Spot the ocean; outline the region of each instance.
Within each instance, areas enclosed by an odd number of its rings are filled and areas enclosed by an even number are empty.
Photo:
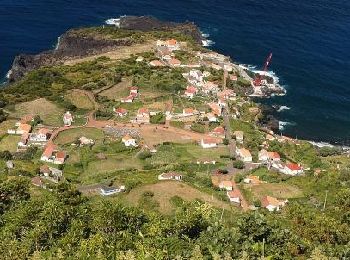
[[[269,53],[273,51],[273,58],[269,69],[275,73],[288,91],[286,96],[262,101],[266,103],[286,106],[291,109],[284,109],[276,115],[282,122],[283,134],[296,138],[350,144],[350,85],[346,75],[350,69],[350,1],[342,0],[315,0],[311,1],[299,0],[272,0],[268,1],[248,0],[212,0],[208,1],[190,0],[186,1],[136,0],[26,0],[0,0],[0,76],[4,77],[9,69],[14,57],[20,53],[37,53],[54,47],[57,41],[57,37],[69,28],[103,24],[106,19],[118,17],[122,15],[152,15],[161,19],[182,22],[187,20],[195,22],[215,43],[211,48],[230,56],[237,62],[261,67]]]

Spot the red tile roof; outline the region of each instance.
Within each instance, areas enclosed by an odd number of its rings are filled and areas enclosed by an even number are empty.
[[[290,163],[285,165],[287,166],[286,167],[293,171],[298,171],[302,169],[298,164]]]
[[[240,198],[242,197],[241,192],[237,189],[232,190],[234,191],[228,191],[227,194],[230,198]]]

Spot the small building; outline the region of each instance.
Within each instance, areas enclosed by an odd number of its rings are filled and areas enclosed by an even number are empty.
[[[137,113],[136,120],[137,123],[150,123],[150,113],[148,109],[149,108],[140,108]]]
[[[32,178],[31,181],[32,185],[36,186],[37,187],[44,187],[44,183],[43,182],[39,176],[36,176]]]
[[[56,164],[64,164],[65,161],[67,156],[65,152],[63,151],[58,151],[55,155],[55,157],[53,163]]]
[[[198,91],[196,87],[192,86],[187,86],[187,88],[184,94],[185,96],[191,99],[194,97],[197,92]]]
[[[258,156],[258,160],[262,162],[267,162],[269,159],[269,155],[267,151],[268,150],[262,149],[263,150],[259,151]]]
[[[224,180],[223,182],[222,180],[219,184],[219,188],[221,189],[225,189],[227,191],[232,191],[233,189],[233,185],[232,181]]]
[[[100,194],[103,196],[108,196],[118,193],[125,191],[125,186],[120,186],[119,188],[115,187],[104,187],[100,188]]]
[[[234,134],[236,138],[236,141],[239,143],[243,143],[244,139],[244,135],[243,131],[235,131]]]
[[[205,164],[203,165],[211,164],[215,165],[216,164],[216,160],[215,159],[211,159],[207,158],[209,159],[201,159],[197,160],[197,162],[195,163],[200,164]]]
[[[204,83],[202,87],[202,90],[205,94],[216,93],[220,90],[219,89],[218,85],[212,82],[208,81]]]
[[[130,87],[130,94],[136,94],[137,96],[138,92],[138,87],[134,86]]]
[[[32,126],[28,124],[24,123],[20,123],[16,131],[16,134],[21,135],[25,134],[29,134],[31,132],[32,128]]]
[[[197,112],[195,109],[191,108],[184,108],[183,111],[183,116],[192,116],[196,114]]]
[[[163,173],[159,175],[158,176],[158,180],[172,180],[181,181],[183,177],[182,174],[175,172],[167,172]]]
[[[280,162],[281,158],[279,154],[280,153],[274,152],[268,152],[268,156],[270,161],[273,162]]]
[[[79,138],[79,141],[81,146],[88,145],[92,145],[94,144],[94,140],[92,139],[87,138],[84,136],[83,136]]]
[[[246,177],[245,177],[243,181],[244,183],[248,184],[257,185],[261,183],[260,178],[259,176],[250,175]]]
[[[241,161],[248,162],[252,162],[252,156],[249,150],[244,148],[240,148],[242,149],[236,149],[236,154],[243,160]]]
[[[127,134],[128,135],[125,135],[122,139],[122,141],[126,147],[131,147],[129,146],[136,147],[138,146],[136,142],[136,139],[132,138],[131,136]]]
[[[117,116],[121,117],[125,117],[128,113],[128,111],[126,109],[122,108],[114,108],[114,112],[115,112]]]
[[[138,56],[136,60],[136,62],[143,62],[144,60],[145,59],[141,56]]]
[[[208,104],[210,108],[212,113],[218,116],[221,116],[222,114],[222,107],[221,107],[216,103],[210,103]]]
[[[262,207],[266,208],[267,209],[271,212],[274,211],[278,211],[288,202],[287,200],[283,201],[281,201],[276,198],[270,196],[266,196],[261,199],[261,203]]]
[[[203,82],[204,77],[202,72],[199,70],[191,70],[189,73],[189,77],[194,79],[194,80],[199,82]]]
[[[298,175],[303,173],[303,169],[300,165],[293,163],[287,163],[284,167],[282,171],[285,174],[290,175],[294,175],[292,176]]]
[[[51,135],[52,134],[50,130],[46,128],[40,128],[38,131],[38,132],[30,134],[29,139],[32,142],[46,142],[50,139]]]
[[[225,129],[221,126],[219,126],[215,128],[210,132],[211,137],[212,136],[213,136],[221,138],[225,138]]]
[[[205,115],[208,119],[209,122],[217,122],[218,120],[218,119],[214,113],[209,113]]]
[[[21,148],[27,147],[29,138],[29,134],[27,133],[23,133],[21,136],[21,138],[19,142],[18,143],[18,147]]]
[[[237,189],[235,189],[231,191],[227,191],[227,195],[230,201],[231,202],[236,203],[240,205],[241,203],[241,198],[242,196],[239,190]]]
[[[202,140],[201,138],[201,143],[200,143],[202,147],[203,148],[207,149],[208,148],[213,148],[217,147],[217,143],[216,139],[212,138],[203,138]]]
[[[47,179],[56,183],[58,183],[61,179],[63,177],[63,173],[61,170],[51,167],[50,167],[47,165],[42,165],[39,170],[40,174],[42,175]]]
[[[14,164],[11,160],[7,160],[9,161],[6,161],[6,167],[9,169],[13,169],[14,168]]]
[[[181,65],[181,61],[175,58],[171,58],[168,62],[168,64],[172,67],[179,67]]]
[[[164,63],[163,63],[159,60],[154,60],[149,63],[151,65],[149,66],[156,67],[164,67],[165,66]]]
[[[121,103],[132,103],[134,99],[134,95],[130,95],[126,97],[120,99]]]
[[[65,126],[71,126],[73,122],[73,118],[72,114],[68,111],[64,114],[63,119],[63,121]]]

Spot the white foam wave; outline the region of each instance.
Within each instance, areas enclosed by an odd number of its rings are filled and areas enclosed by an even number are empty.
[[[214,45],[216,43],[214,41],[206,39],[207,40],[202,40],[202,46],[207,47]]]
[[[57,42],[55,48],[56,51],[59,47],[61,38],[61,37],[58,37]]]
[[[284,130],[287,126],[291,126],[296,125],[295,123],[291,122],[283,121],[279,121],[279,129],[280,131]]]
[[[280,106],[278,110],[277,111],[277,112],[281,112],[285,110],[290,110],[291,108],[287,106]]]
[[[6,75],[6,78],[9,79],[12,73],[12,70],[9,70]]]
[[[109,19],[108,19],[104,22],[108,25],[114,25],[118,27],[120,26],[120,18],[111,18]]]
[[[210,36],[210,34],[206,33],[201,33],[201,36],[204,38],[209,38]]]
[[[324,147],[328,147],[332,148],[335,146],[329,143],[323,142],[308,141],[309,143],[315,146],[320,148]]]

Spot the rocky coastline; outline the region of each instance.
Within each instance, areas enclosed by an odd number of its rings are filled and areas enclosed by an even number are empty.
[[[72,29],[60,36],[56,49],[43,52],[35,55],[21,54],[15,57],[11,68],[8,74],[8,82],[16,82],[29,72],[42,67],[62,64],[64,61],[73,58],[82,58],[87,56],[99,54],[117,49],[122,46],[129,46],[133,43],[128,39],[108,39],[91,36],[83,36],[76,33],[76,29]],[[127,30],[135,30],[144,32],[157,30],[162,31],[169,31],[178,32],[192,37],[196,42],[201,43],[202,39],[201,33],[199,29],[194,23],[188,22],[183,23],[165,22],[149,16],[125,16],[120,19],[120,24],[119,28]]]

